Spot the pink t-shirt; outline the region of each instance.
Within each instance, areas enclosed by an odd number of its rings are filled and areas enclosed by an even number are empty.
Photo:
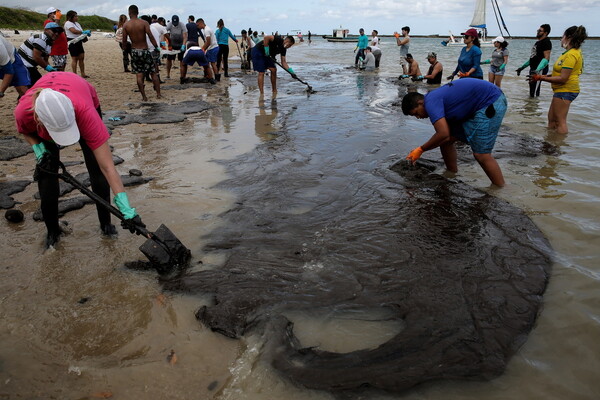
[[[77,123],[81,137],[93,151],[110,139],[108,131],[96,109],[100,106],[100,103],[95,88],[80,76],[70,72],[52,72],[46,74],[31,88],[21,97],[14,113],[18,132],[27,135],[37,134],[42,140],[53,141],[45,127],[35,121],[32,106],[32,96],[37,89],[49,88],[62,93],[68,97],[73,104]]]

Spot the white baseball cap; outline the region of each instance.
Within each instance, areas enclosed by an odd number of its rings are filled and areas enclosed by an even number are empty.
[[[47,88],[41,91],[35,102],[35,112],[39,120],[44,126],[55,143],[62,146],[67,146],[76,143],[80,137],[80,133],[76,121],[74,109],[72,102],[67,96],[57,91]]]
[[[493,42],[497,42],[502,43],[506,40],[501,36],[497,36],[493,41]]]
[[[53,7],[49,7],[46,11],[46,14],[50,14],[56,12],[57,10],[57,9]]]

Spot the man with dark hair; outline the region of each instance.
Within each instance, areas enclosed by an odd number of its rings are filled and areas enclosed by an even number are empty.
[[[294,38],[288,35],[284,38],[278,35],[265,35],[263,40],[258,43],[251,50],[253,69],[258,72],[258,83],[260,94],[264,95],[264,76],[267,69],[271,72],[270,78],[271,82],[273,95],[277,94],[276,82],[277,76],[277,69],[274,60],[278,53],[281,57],[281,63],[286,70],[292,74],[292,78],[296,76],[292,68],[287,64],[286,57],[287,49],[291,47],[295,42]]]
[[[407,25],[401,28],[402,34],[402,38],[400,38],[401,35],[394,31],[394,35],[396,39],[397,46],[400,46],[400,62],[403,71],[403,75],[408,75],[408,65],[406,59],[407,54],[408,56],[409,50],[410,39],[409,35],[410,29]]]
[[[132,50],[131,60],[132,72],[136,73],[136,77],[138,88],[142,96],[143,101],[147,101],[144,85],[144,78],[146,73],[149,73],[152,79],[157,98],[161,98],[160,89],[160,83],[155,68],[155,62],[148,48],[147,39],[156,48],[160,47],[151,31],[148,22],[138,18],[139,12],[137,5],[131,5],[128,11],[130,20],[125,23],[123,27],[123,34],[122,43],[124,48],[130,37]]]
[[[186,24],[187,34],[187,40],[186,45],[187,47],[194,46],[198,46],[199,44],[199,38],[198,29],[196,24],[195,17],[191,14],[188,18],[188,23]]]
[[[425,95],[415,92],[408,93],[402,100],[402,110],[405,115],[411,115],[421,119],[429,118],[435,129],[435,134],[424,144],[412,150],[406,158],[414,164],[419,159],[423,152],[439,147],[447,169],[452,172],[457,172],[457,154],[454,142],[459,140],[470,145],[474,156],[492,183],[498,186],[503,186],[505,182],[500,168],[497,162],[491,154],[503,118],[506,112],[507,104],[506,97],[500,89],[490,82],[474,79],[463,79],[434,90]]]
[[[356,53],[355,60],[355,67],[358,67],[359,59],[364,59],[365,53],[364,55],[365,50],[369,43],[368,38],[365,34],[363,28],[360,28],[359,33],[360,34],[355,48],[354,51]]]
[[[548,65],[550,58],[552,47],[551,40],[547,37],[550,34],[551,28],[549,24],[542,24],[537,31],[536,35],[537,41],[532,48],[530,58],[520,67],[516,71],[518,76],[520,76],[521,71],[528,66],[530,67],[529,75],[546,75],[548,72]],[[540,96],[541,82],[533,80],[529,81],[530,97]]]

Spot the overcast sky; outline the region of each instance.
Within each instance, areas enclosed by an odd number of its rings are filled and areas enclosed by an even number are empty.
[[[462,33],[471,21],[475,0],[414,0],[410,1],[392,0],[319,0],[289,1],[261,0],[257,1],[235,0],[202,2],[187,0],[164,1],[150,0],[135,2],[120,0],[98,0],[93,3],[87,0],[73,0],[56,3],[45,0],[26,0],[27,8],[43,13],[50,5],[59,8],[65,14],[70,8],[83,15],[98,15],[116,19],[121,13],[126,14],[129,4],[136,4],[142,14],[155,14],[169,19],[175,13],[185,20],[189,14],[204,18],[209,26],[215,26],[218,19],[223,18],[226,26],[236,34],[242,29],[250,28],[268,33],[276,31],[283,33],[300,30],[305,34],[309,29],[312,33],[330,34],[333,28],[342,26],[350,30],[355,35],[362,26],[368,33],[375,28],[382,34],[391,34],[405,25],[410,25],[412,34],[447,34],[449,30],[456,34]],[[538,26],[543,23],[550,23],[553,35],[560,36],[565,29],[572,25],[584,25],[590,36],[600,36],[600,0],[497,0],[509,31],[513,35],[533,36]],[[489,36],[498,35],[498,29],[493,10],[490,5],[492,0],[488,0],[487,21]],[[4,6],[23,6],[23,0],[1,0]]]

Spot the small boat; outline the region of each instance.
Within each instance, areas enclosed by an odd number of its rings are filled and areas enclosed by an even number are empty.
[[[492,47],[493,45],[492,41],[488,39],[487,35],[486,16],[486,6],[487,0],[475,0],[475,8],[472,21],[469,27],[477,30],[481,46],[482,47]],[[510,37],[510,33],[509,33],[498,6],[497,0],[490,0],[498,23],[498,27],[501,35]],[[464,43],[459,38],[458,42],[450,30],[450,33],[449,39],[441,42],[442,46],[448,46],[452,47],[459,46],[464,46]],[[502,28],[500,25],[501,20],[507,35],[504,35]]]
[[[358,36],[348,36],[349,30],[344,28],[343,29],[340,25],[340,28],[333,29],[333,33],[331,36],[327,35],[326,35],[321,36],[328,41],[331,42],[356,42],[358,38]]]

